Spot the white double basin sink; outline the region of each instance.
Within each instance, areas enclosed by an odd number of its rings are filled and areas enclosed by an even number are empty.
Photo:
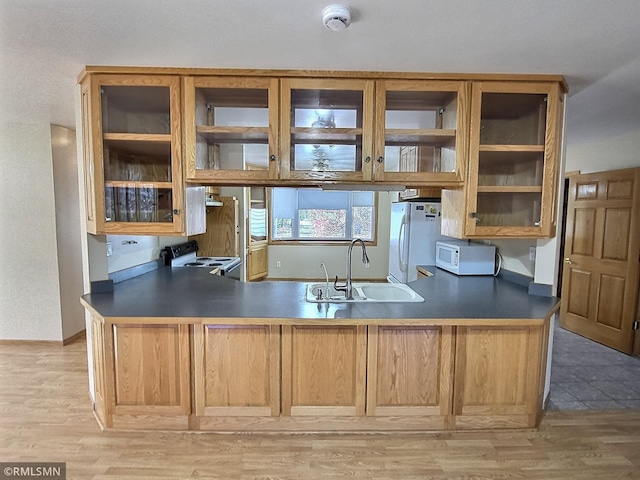
[[[349,303],[366,302],[370,303],[391,302],[399,302],[403,303],[416,302],[424,302],[424,298],[417,293],[405,284],[397,283],[362,283],[354,282],[352,285],[352,293],[353,299],[346,299],[345,292],[336,290],[332,284],[320,283],[307,284],[306,301],[312,303]]]

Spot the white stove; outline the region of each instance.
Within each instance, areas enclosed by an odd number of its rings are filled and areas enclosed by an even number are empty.
[[[217,270],[216,274],[232,278],[239,279],[241,261],[239,257],[201,257],[197,256],[198,246],[197,241],[193,240],[182,244],[166,247],[164,250],[166,257],[165,263],[173,267],[185,267],[208,268],[211,270]]]

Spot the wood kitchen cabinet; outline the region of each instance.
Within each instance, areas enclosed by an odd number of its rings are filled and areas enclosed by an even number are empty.
[[[83,138],[87,225],[90,234],[133,234],[164,235],[204,232],[204,210],[198,208],[204,206],[204,187],[184,187],[182,170],[182,153],[180,77],[175,75],[145,75],[85,74],[82,80]]]
[[[507,237],[534,238],[555,236],[558,171],[561,142],[561,120],[563,112],[563,97],[560,83],[490,82],[474,82],[472,92],[468,178],[462,189],[442,191],[442,234],[460,238],[474,237],[485,238]]]
[[[247,268],[247,281],[256,281],[265,278],[268,274],[268,246],[265,242],[264,244],[254,245],[250,245],[248,249]]]
[[[97,420],[105,427],[111,427],[110,418],[107,422],[106,382],[105,379],[105,359],[104,324],[104,320],[96,314],[90,313],[91,337],[91,343],[93,383],[94,410]]]
[[[415,417],[414,421],[430,428],[446,428],[451,404],[453,364],[453,340],[452,327],[400,326],[369,326],[367,378],[367,403],[366,410],[368,416],[389,417],[410,416]]]
[[[188,427],[188,417],[191,412],[191,387],[189,326],[185,324],[116,324],[104,322],[104,335],[105,392],[107,412],[106,423],[117,428],[126,428],[132,425],[137,425],[141,419],[146,418],[153,423],[154,428],[175,429],[183,429]]]
[[[235,183],[279,180],[293,184],[316,184],[320,182],[369,182],[373,181],[423,183],[436,182],[457,185],[462,181],[465,166],[461,158],[467,143],[468,101],[468,81],[426,81],[324,78],[304,78],[186,77],[184,81],[187,178],[193,180]],[[403,146],[420,146],[420,162],[400,168],[399,149]],[[265,170],[247,171],[250,164],[262,166]],[[280,90],[279,104],[273,94]]]
[[[198,77],[188,76],[183,78],[185,159],[186,178],[193,181],[233,184],[247,184],[278,179],[278,104],[279,82],[277,78],[261,77]],[[261,167],[250,170],[249,165]]]
[[[284,180],[312,181],[370,181],[372,177],[373,156],[374,80],[283,78],[281,82],[281,104],[280,143],[281,147],[280,178]]]
[[[492,327],[488,326],[476,327],[458,326],[455,350],[455,371],[452,428],[475,429],[484,428],[488,425],[516,428],[530,428],[536,426],[541,414],[542,396],[546,363],[545,349],[548,338],[548,325],[516,327]]]
[[[463,181],[466,165],[464,161],[468,138],[469,104],[469,82],[460,81],[388,80],[376,81],[375,152],[374,179],[381,182],[414,185],[435,182],[440,185],[458,185]]]
[[[366,380],[366,345],[367,341],[365,325],[351,326],[316,326],[282,325],[282,414],[286,416],[363,416],[365,412]]]
[[[280,415],[280,327],[265,325],[194,325],[194,384],[195,414],[200,417],[237,416],[245,417],[276,416]],[[206,422],[201,419],[203,428]]]
[[[219,205],[213,206],[206,206],[206,233],[192,236],[188,239],[198,241],[198,255],[205,257],[240,257],[239,226],[239,200],[235,197],[222,196],[216,198]]]
[[[206,231],[203,209],[197,207],[204,185],[383,188],[407,186],[400,199],[442,197],[443,234],[459,238],[543,238],[555,235],[558,172],[560,163],[565,86],[563,77],[546,75],[430,74],[387,72],[347,72],[101,67],[88,67],[81,77],[88,231],[92,233],[153,234],[194,234]]]

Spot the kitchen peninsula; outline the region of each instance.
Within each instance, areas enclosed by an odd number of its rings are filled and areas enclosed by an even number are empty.
[[[93,389],[95,416],[105,429],[162,429],[228,432],[319,432],[426,431],[460,429],[531,428],[537,426],[542,410],[550,320],[558,307],[558,299],[528,295],[526,288],[496,277],[461,277],[432,268],[432,275],[409,284],[426,301],[421,303],[376,303],[320,304],[305,302],[305,282],[276,282],[244,283],[209,274],[207,269],[175,269],[164,267],[115,285],[114,292],[86,294],[81,301],[91,315]]]

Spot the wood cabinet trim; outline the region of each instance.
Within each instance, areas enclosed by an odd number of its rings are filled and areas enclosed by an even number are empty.
[[[87,65],[80,73],[78,77],[79,83],[88,75],[99,73],[105,73],[123,75],[136,75],[140,74],[151,75],[175,75],[204,76],[218,76],[225,77],[234,76],[241,77],[250,76],[309,78],[307,77],[354,78],[397,79],[456,81],[455,80],[493,81],[497,82],[508,81],[537,82],[558,82],[562,85],[563,91],[568,91],[568,86],[563,75],[547,74],[526,74],[474,73],[445,73],[411,72],[322,70],[268,69],[195,68],[169,67],[113,66],[101,66]]]

